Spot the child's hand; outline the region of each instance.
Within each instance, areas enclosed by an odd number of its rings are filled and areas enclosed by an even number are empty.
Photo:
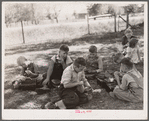
[[[17,79],[16,81],[14,81],[13,85],[14,89],[20,88],[19,87],[21,83],[21,81],[20,83]]]
[[[91,90],[93,89],[90,87],[85,87],[85,90],[83,90],[87,92]]]
[[[121,77],[126,73],[123,72],[119,72],[119,74]]]
[[[88,70],[88,73],[96,73],[96,70]]]
[[[83,85],[85,83],[83,81],[79,81],[79,85]]]
[[[39,74],[37,78],[37,80],[42,80],[43,78],[42,74]]]
[[[45,86],[46,86],[46,85],[49,81],[51,79],[47,79],[47,78],[43,81],[42,85]]]
[[[33,73],[29,70],[27,70],[24,72],[28,75],[32,74]]]
[[[115,88],[115,89],[119,88],[118,84]]]

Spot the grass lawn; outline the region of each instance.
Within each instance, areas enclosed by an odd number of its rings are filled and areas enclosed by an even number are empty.
[[[21,69],[17,67],[16,60],[20,55],[22,55],[33,60],[39,65],[41,73],[46,72],[48,67],[47,68],[48,61],[52,55],[56,54],[58,50],[59,45],[63,42],[51,44],[53,43],[44,42],[46,43],[35,44],[25,45],[16,47],[6,48],[5,51],[5,67],[4,72],[5,70],[4,81],[4,108],[7,109],[40,109],[40,106],[45,103],[49,101],[55,96],[57,95],[57,90],[53,89],[48,93],[42,95],[38,95],[33,91],[26,91],[16,90],[12,89],[11,84],[11,83],[15,77],[19,74],[20,70]],[[108,33],[104,33],[101,35],[86,35],[76,39],[73,39],[69,42],[64,42],[68,44],[70,48],[70,55],[73,59],[77,57],[78,56],[82,56],[88,52],[88,48],[91,44],[95,44],[96,45],[98,49],[98,53],[103,57],[104,66],[105,70],[107,68],[113,68],[113,64],[110,57],[114,52],[112,48],[116,45],[115,42],[116,39],[121,39],[123,32],[115,33],[110,32]],[[94,94],[93,98],[89,103],[81,105],[80,107],[84,109],[100,109],[100,110],[104,109],[108,109],[115,110],[113,109],[132,110],[142,110],[143,108],[143,103],[131,103],[119,100],[116,100],[110,97],[108,93],[107,93],[103,88],[101,93]],[[135,35],[142,39],[144,34],[143,30],[143,26],[140,26],[133,30]],[[101,88],[97,85],[96,80],[89,80],[89,82],[92,86],[95,89]],[[141,43],[141,56],[144,56],[143,48],[144,46],[144,41],[140,41]],[[141,67],[137,67],[139,71],[143,74],[143,66],[139,66]],[[119,66],[116,67],[118,68],[114,68],[115,70],[119,70]],[[107,48],[105,49],[102,48]]]

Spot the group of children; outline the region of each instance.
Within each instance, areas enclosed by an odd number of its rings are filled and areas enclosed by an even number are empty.
[[[90,46],[88,55],[84,57],[77,57],[74,61],[68,56],[69,48],[67,45],[61,45],[59,49],[59,53],[53,56],[49,62],[49,67],[47,73],[41,74],[38,72],[38,68],[36,64],[22,56],[17,59],[18,65],[22,67],[21,75],[23,75],[23,78],[17,79],[13,83],[14,88],[21,89],[29,89],[27,88],[34,89],[39,93],[50,91],[51,88],[58,88],[59,95],[60,99],[55,101],[49,102],[42,108],[51,109],[72,109],[79,105],[87,102],[92,99],[92,95],[94,90],[91,86],[85,76],[88,74],[100,75],[103,71],[103,65],[102,58],[98,55],[96,46]],[[138,63],[140,60],[140,58],[138,46],[138,42],[137,38],[132,37],[132,32],[129,28],[125,32],[126,37],[123,37],[122,43],[124,46],[124,52],[122,53],[124,56],[120,63],[121,63],[120,72],[115,72],[114,75],[118,85],[114,89],[114,90],[109,92],[110,96],[114,98],[124,99],[123,100],[136,102],[143,101],[143,80],[142,76],[135,67],[134,63]],[[121,76],[122,80],[118,77]]]

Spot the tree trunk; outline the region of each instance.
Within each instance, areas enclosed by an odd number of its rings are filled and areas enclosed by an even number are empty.
[[[56,21],[58,24],[58,18],[56,16]]]

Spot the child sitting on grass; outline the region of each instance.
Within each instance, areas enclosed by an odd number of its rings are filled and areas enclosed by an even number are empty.
[[[138,38],[134,36],[133,37],[133,33],[131,29],[129,28],[125,30],[125,33],[124,31],[125,37],[124,35],[122,39],[123,51],[123,55],[125,56],[127,52],[127,48],[129,45],[130,40],[133,38]]]
[[[140,56],[139,47],[138,43],[138,39],[134,38],[132,38],[129,43],[129,47],[127,49],[127,55],[126,53],[125,57],[130,58],[132,63],[136,64],[140,62],[141,61]]]
[[[24,88],[24,90],[26,86],[26,90],[28,88],[30,88],[30,86],[35,87],[37,86],[37,83],[43,84],[41,83],[41,79],[42,81],[45,77],[45,74],[39,74],[38,70],[38,66],[32,61],[28,60],[23,56],[21,56],[17,59],[17,63],[20,67],[21,65],[21,72],[19,76],[15,79],[16,80],[12,82],[14,88]],[[37,82],[38,80],[40,82]]]
[[[121,65],[121,69],[124,73],[122,77],[122,81],[120,81],[119,76],[116,72],[115,74],[115,78],[118,84],[119,85],[115,87],[113,91],[109,93],[111,97],[131,102],[142,102],[143,100],[143,78],[139,71],[138,70],[133,68],[133,64],[130,60],[129,58],[124,58],[123,60],[122,58]]]
[[[88,102],[88,101],[92,99],[92,89],[90,85],[85,77],[84,72],[85,64],[86,66],[85,59],[81,57],[77,57],[79,58],[75,59],[74,63],[67,67],[64,71],[62,77],[60,86],[59,91],[60,100],[55,102],[50,102],[45,105],[44,108],[49,109],[53,109],[57,108],[62,109],[71,109],[76,108],[79,104],[83,104]]]
[[[85,57],[86,63],[86,67],[85,71],[86,75],[89,74],[95,74],[103,71],[103,64],[102,59],[97,53],[97,47],[93,45],[91,46],[90,46],[89,50],[89,54]]]

